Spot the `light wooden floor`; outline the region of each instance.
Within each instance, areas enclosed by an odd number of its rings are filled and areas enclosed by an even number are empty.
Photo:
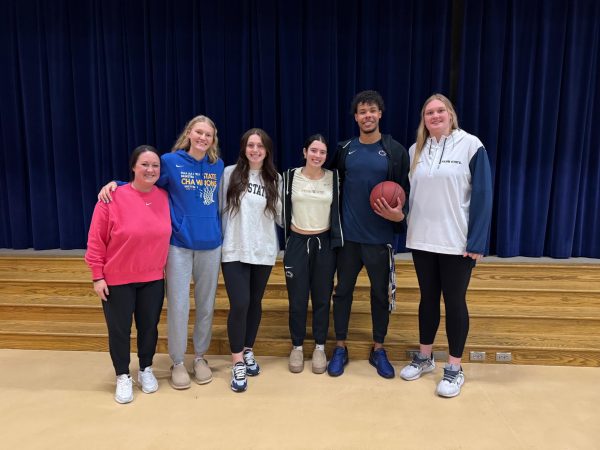
[[[208,358],[215,374],[213,382],[205,386],[193,385],[188,391],[175,391],[168,384],[169,357],[163,354],[157,356],[154,366],[161,386],[156,394],[146,395],[134,387],[135,401],[127,405],[119,405],[113,401],[114,377],[108,354],[103,352],[70,352],[2,349],[0,353],[0,440],[2,448],[27,449],[248,449],[392,449],[409,448],[434,449],[600,449],[600,372],[598,368],[555,367],[481,364],[465,364],[466,383],[460,396],[454,399],[440,399],[433,394],[442,369],[417,381],[387,380],[380,378],[366,360],[352,361],[341,378],[311,374],[308,362],[303,373],[295,375],[288,372],[286,358],[258,357],[264,371],[256,378],[251,378],[247,393],[236,394],[229,390],[229,360],[223,356]],[[132,362],[132,374],[136,375],[137,363]],[[404,363],[396,362],[397,369]]]

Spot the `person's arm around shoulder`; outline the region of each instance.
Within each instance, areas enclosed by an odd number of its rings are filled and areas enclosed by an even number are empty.
[[[344,166],[345,156],[348,147],[352,140],[352,139],[340,142],[339,142],[331,156],[325,164],[324,168],[332,170],[337,168],[340,179],[342,183],[345,170]]]
[[[341,147],[339,143],[338,143],[333,151],[327,158],[325,163],[323,167],[330,170],[337,169],[338,161],[339,156]]]
[[[97,197],[99,201],[106,204],[111,202],[113,199],[112,194],[117,188],[117,187],[127,183],[120,181],[111,181],[104,185],[100,190]]]

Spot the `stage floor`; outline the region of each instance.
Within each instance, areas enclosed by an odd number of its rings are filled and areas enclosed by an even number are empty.
[[[208,385],[195,385],[184,391],[174,391],[168,383],[170,360],[166,354],[157,355],[154,366],[160,385],[158,392],[147,396],[134,386],[134,403],[119,405],[113,401],[114,375],[108,354],[103,352],[70,352],[0,349],[1,426],[3,447],[25,449],[89,449],[120,448],[143,449],[397,449],[402,448],[449,449],[597,449],[600,441],[600,396],[598,368],[586,368],[477,364],[464,364],[466,382],[460,397],[449,399],[436,398],[434,391],[441,374],[441,368],[417,381],[386,380],[378,376],[367,361],[351,361],[341,378],[312,374],[308,362],[302,374],[289,374],[286,358],[258,357],[263,372],[250,380],[247,393],[237,394],[229,390],[230,362],[226,356],[207,357],[214,370],[214,380]],[[133,377],[137,377],[137,361],[131,365]]]

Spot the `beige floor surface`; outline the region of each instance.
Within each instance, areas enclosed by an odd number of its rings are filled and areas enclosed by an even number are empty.
[[[157,355],[154,366],[160,385],[159,392],[148,395],[134,387],[135,400],[129,405],[119,405],[113,401],[114,377],[108,353],[0,350],[0,448],[13,449],[402,449],[600,449],[600,371],[596,368],[584,368],[470,364],[464,365],[467,381],[460,396],[453,399],[438,398],[433,394],[442,369],[413,382],[381,379],[367,361],[351,361],[342,378],[311,374],[309,362],[301,375],[288,373],[286,359],[271,357],[258,358],[263,370],[259,376],[250,379],[247,393],[237,394],[229,390],[230,364],[226,356],[209,357],[209,361],[214,370],[214,381],[207,385],[195,385],[185,391],[175,391],[168,385],[169,359],[167,355]],[[132,374],[137,375],[137,363],[132,363]],[[393,363],[398,369],[403,363]]]

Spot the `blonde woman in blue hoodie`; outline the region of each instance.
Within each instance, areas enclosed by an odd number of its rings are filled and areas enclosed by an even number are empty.
[[[184,365],[184,358],[187,346],[188,332],[190,279],[194,279],[195,319],[193,338],[195,356],[192,368],[195,380],[199,385],[212,381],[212,372],[204,356],[211,342],[214,305],[221,255],[222,238],[218,194],[224,167],[223,161],[219,157],[217,129],[211,118],[201,115],[195,117],[187,123],[170,152],[161,156],[161,175],[156,185],[166,190],[168,194],[171,218],[172,232],[166,268],[168,325],[168,346],[173,365],[171,369],[171,386],[176,389],[190,388],[191,381],[188,371]],[[116,189],[117,183],[111,182],[104,187],[99,195],[99,199],[106,202],[111,201],[110,192]]]

